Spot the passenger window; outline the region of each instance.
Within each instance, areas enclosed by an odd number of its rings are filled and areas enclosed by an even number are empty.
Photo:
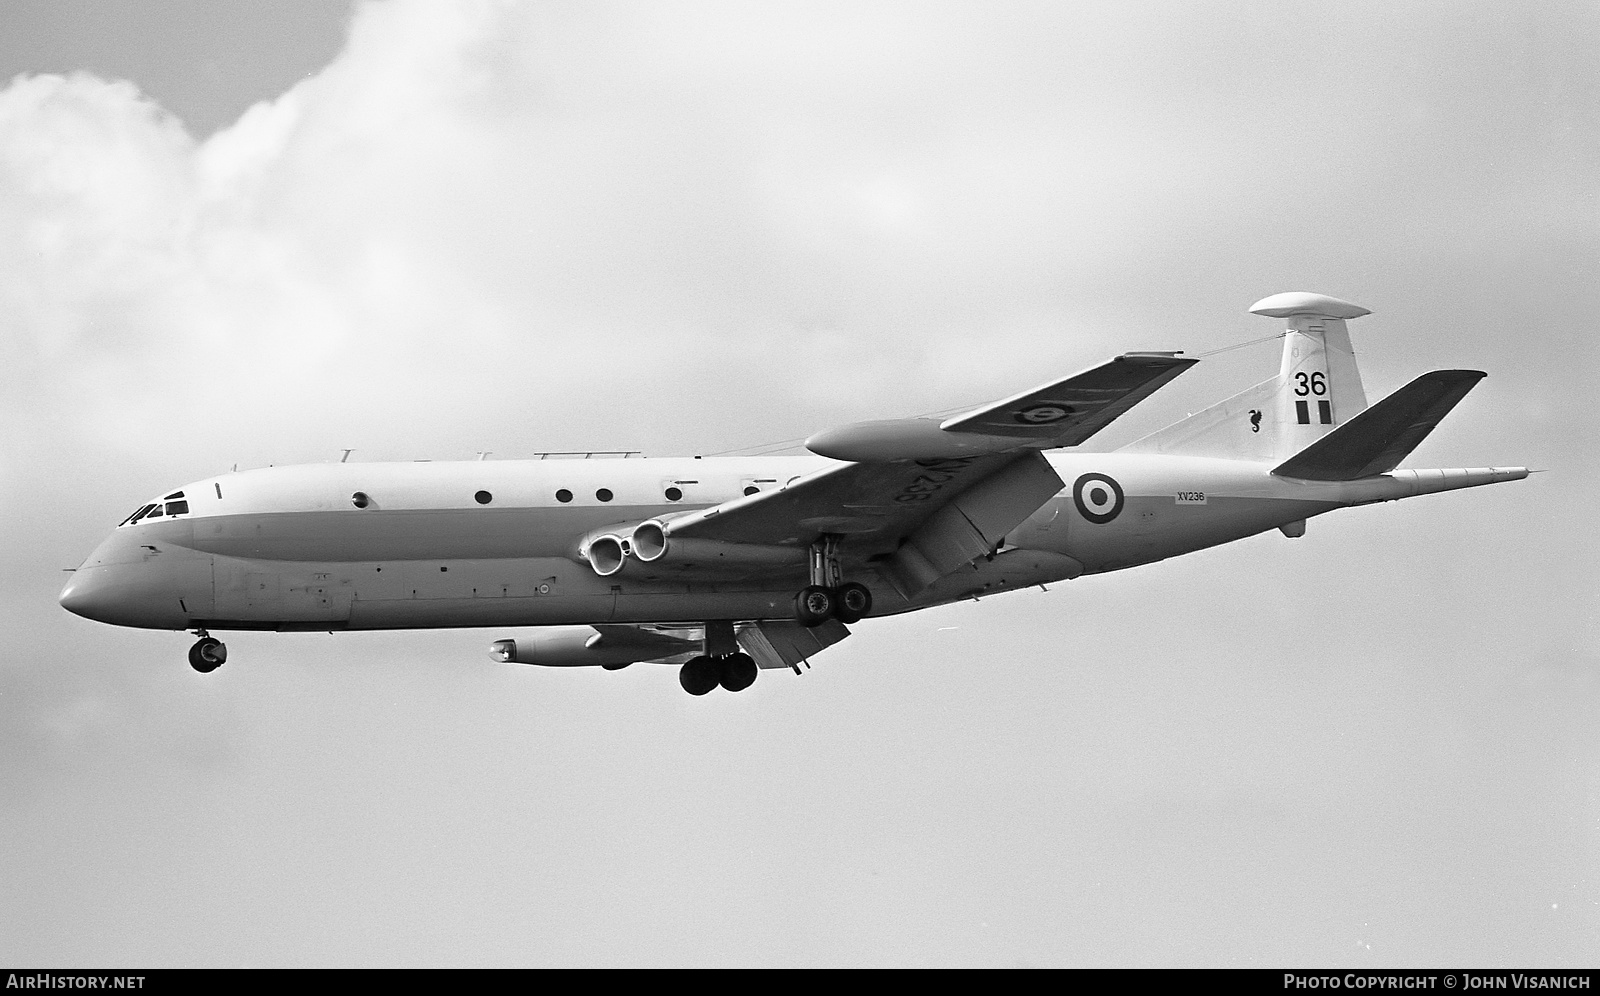
[[[181,514],[185,514],[189,511],[187,501],[180,500],[167,502],[165,507],[167,516],[172,516]]]

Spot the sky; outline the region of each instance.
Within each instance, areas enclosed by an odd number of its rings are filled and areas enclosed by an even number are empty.
[[[1600,642],[1593,307],[1600,284],[1600,15],[1591,3],[1291,3],[977,3],[41,2],[18,0],[0,37],[0,469],[8,565],[0,589],[0,963],[46,966],[1593,966],[1600,951]],[[1216,350],[1279,332],[1248,305],[1287,289],[1333,294],[1373,310],[1350,326],[1372,400],[1432,368],[1483,368],[1487,378],[1404,466],[1527,466],[1546,471],[1521,482],[1330,514],[1292,541],[1276,533],[1133,570],[862,624],[802,677],[770,672],[741,695],[684,696],[672,668],[554,670],[493,664],[486,648],[514,631],[229,635],[228,666],[200,677],[183,661],[189,635],[108,628],[59,609],[64,573],[147,497],[229,468],[334,460],[509,458],[571,448],[710,454],[795,439],[835,424],[978,404],[1136,349]],[[1090,443],[1114,448],[1275,372],[1276,342],[1215,354]]]

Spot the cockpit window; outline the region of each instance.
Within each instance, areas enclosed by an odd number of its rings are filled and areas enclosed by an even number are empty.
[[[161,501],[144,505],[122,522],[121,526],[133,525],[142,521],[159,517],[171,517],[189,514],[189,504],[181,491],[168,496]]]
[[[157,506],[153,504],[147,504],[142,506],[133,513],[119,525],[126,525],[134,523],[144,516]]]

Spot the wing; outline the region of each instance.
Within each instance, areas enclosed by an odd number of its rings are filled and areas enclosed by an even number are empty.
[[[1018,454],[1007,454],[835,465],[804,476],[776,490],[739,498],[671,520],[667,525],[669,537],[698,538],[734,543],[806,547],[827,534],[854,537],[857,547],[871,547],[874,539],[889,543],[948,502],[955,495],[1018,460]]]
[[[1093,369],[948,420],[910,419],[858,424],[812,437],[806,446],[819,454],[853,461],[822,469],[781,487],[661,522],[659,557],[668,560],[675,543],[683,556],[716,557],[715,547],[796,551],[792,566],[806,562],[800,553],[823,540],[832,544],[842,561],[875,570],[907,598],[974,559],[994,552],[1004,537],[1065,487],[1040,449],[1080,443],[1196,362],[1170,354],[1124,354]]]
[[[1127,353],[1097,367],[941,422],[941,431],[1006,437],[1050,447],[1077,446],[1198,361],[1171,353]]]
[[[807,475],[778,490],[749,496],[670,520],[663,525],[668,551],[680,540],[795,548],[797,566],[805,563],[803,551],[827,537],[837,541],[839,557],[859,569],[869,565],[907,598],[957,568],[996,549],[1005,535],[1061,490],[1063,483],[1040,452],[1016,453],[880,463],[841,464]]]
[[[817,434],[806,441],[807,448],[820,455],[857,462],[944,458],[1079,445],[1198,361],[1167,353],[1128,353],[1089,370],[945,420],[918,418],[856,423]]]

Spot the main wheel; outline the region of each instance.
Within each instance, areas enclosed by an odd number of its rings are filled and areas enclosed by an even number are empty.
[[[850,624],[855,623],[869,613],[872,605],[872,597],[869,589],[859,583],[849,582],[836,589],[834,593],[835,604],[834,617],[843,623]]]
[[[828,588],[818,585],[810,585],[797,594],[795,601],[795,617],[803,625],[809,627],[818,625],[825,621],[834,613],[834,597]]]
[[[752,657],[742,652],[738,652],[720,659],[720,683],[723,688],[731,692],[741,691],[749,687],[757,678],[758,668]]]
[[[714,658],[698,655],[682,665],[679,672],[680,684],[687,693],[697,696],[705,695],[718,686],[721,676],[719,662]]]
[[[215,670],[225,662],[227,655],[226,645],[212,637],[204,637],[196,642],[190,649],[188,655],[189,662],[194,669],[201,673],[209,673]]]

